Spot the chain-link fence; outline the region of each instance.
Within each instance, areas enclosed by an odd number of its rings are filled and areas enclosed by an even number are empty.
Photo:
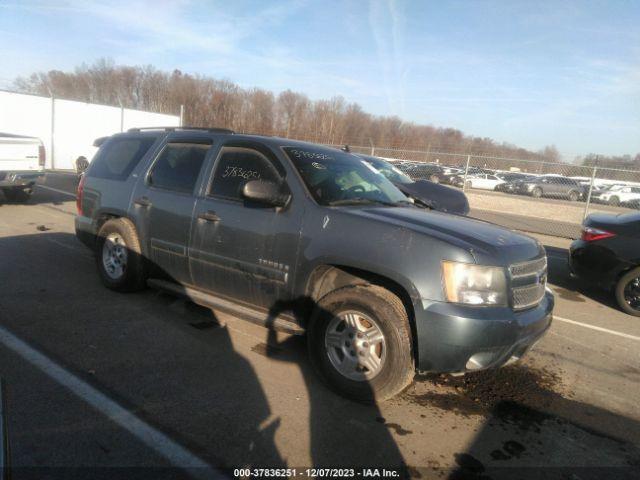
[[[387,148],[350,146],[351,152],[366,154],[388,159],[415,180],[425,179],[463,189],[468,197],[471,209],[470,216],[522,231],[578,239],[582,222],[587,215],[598,212],[611,213],[627,213],[640,210],[640,171],[604,168],[506,158]]]

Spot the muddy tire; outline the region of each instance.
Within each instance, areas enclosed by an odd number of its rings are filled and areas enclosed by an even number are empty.
[[[308,350],[312,364],[323,380],[334,390],[347,398],[366,403],[386,400],[399,393],[411,383],[415,373],[410,326],[406,310],[401,300],[395,295],[382,287],[370,285],[360,285],[341,288],[328,294],[319,301],[311,319],[307,332]]]
[[[640,316],[640,267],[636,267],[628,272],[620,278],[615,288],[615,294],[616,300],[620,308],[627,314],[635,316]]]
[[[108,220],[100,229],[98,235],[95,254],[97,267],[103,284],[110,289],[122,292],[131,292],[144,289],[146,285],[146,265],[142,255],[138,236],[134,225],[130,220],[122,218]]]
[[[32,188],[8,188],[3,190],[5,197],[9,202],[22,203],[26,203],[30,198],[33,192]]]
[[[541,188],[537,187],[535,188],[534,188],[532,192],[532,196],[535,198],[541,198],[543,193]]]

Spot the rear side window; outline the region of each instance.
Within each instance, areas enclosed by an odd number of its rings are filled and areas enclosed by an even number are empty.
[[[88,172],[88,176],[113,180],[126,180],[134,169],[156,140],[154,137],[145,137],[143,138],[126,138],[114,139],[105,144]]]
[[[272,163],[262,154],[255,150],[244,148],[234,148],[230,147],[223,150],[218,160],[216,165],[212,182],[208,194],[214,196],[240,200],[242,189],[247,182],[253,180],[258,180],[280,182],[280,176]]]
[[[184,143],[169,143],[163,150],[154,164],[148,176],[148,184],[154,187],[192,194],[200,172],[210,145],[206,144]]]

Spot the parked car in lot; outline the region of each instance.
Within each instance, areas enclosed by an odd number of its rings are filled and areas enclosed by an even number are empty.
[[[497,175],[487,174],[475,174],[477,175],[467,176],[466,184],[467,188],[481,189],[486,190],[495,190],[498,185],[505,183],[505,180],[501,179]]]
[[[519,193],[530,195],[537,198],[544,197],[566,198],[572,201],[577,201],[584,197],[585,191],[584,187],[578,181],[561,176],[555,176],[547,175],[535,178],[535,179],[523,182],[519,186]]]
[[[538,177],[534,175],[521,174],[516,175],[499,175],[499,177],[503,179],[504,183],[498,184],[494,190],[507,193],[517,193],[521,190],[521,183],[534,181]]]
[[[543,335],[551,323],[554,298],[546,286],[547,263],[544,248],[535,239],[488,223],[416,207],[386,178],[360,157],[331,148],[280,138],[236,134],[222,129],[198,130],[188,128],[164,130],[135,130],[113,136],[103,143],[78,187],[76,235],[95,252],[98,273],[105,286],[116,291],[135,291],[149,285],[186,296],[200,304],[287,332],[305,335],[312,364],[327,383],[346,396],[365,401],[392,397],[410,383],[416,370],[459,373],[497,367],[522,356]]]
[[[574,275],[613,290],[617,303],[623,311],[635,316],[640,316],[640,212],[620,215],[602,214],[593,214],[587,217],[583,223],[581,239],[575,241],[571,244],[569,256],[569,266]]]
[[[446,177],[446,182],[454,186],[461,188],[463,187],[465,175],[465,169],[461,169],[459,173],[454,173]],[[467,180],[470,177],[477,177],[481,175],[489,174],[493,174],[494,172],[490,170],[482,168],[476,167],[469,167],[467,174]]]
[[[395,185],[401,191],[419,205],[439,211],[453,214],[466,215],[469,211],[469,203],[465,194],[458,190],[426,180],[421,180],[415,181],[389,162],[380,158],[361,154],[356,154],[361,158],[371,165]]]
[[[606,203],[613,206],[634,204],[634,202],[640,201],[640,187],[626,186],[621,185],[606,191],[599,195],[598,199],[600,203]]]
[[[37,138],[4,133],[0,133],[0,187],[6,199],[10,201],[26,202],[30,197],[37,179],[44,175],[45,151],[42,141]]]
[[[399,167],[401,171],[405,173],[413,179],[420,180],[428,180],[434,183],[439,183],[445,180],[446,178],[445,172],[441,166],[435,164],[414,162],[416,163],[406,164]]]

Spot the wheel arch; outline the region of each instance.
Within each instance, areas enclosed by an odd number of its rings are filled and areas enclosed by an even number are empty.
[[[322,264],[315,267],[308,276],[305,284],[304,295],[315,303],[329,293],[341,288],[357,285],[375,285],[387,289],[400,298],[406,310],[412,334],[412,350],[416,364],[418,364],[417,332],[416,327],[414,302],[410,293],[411,288],[385,275],[368,270],[341,264]]]

